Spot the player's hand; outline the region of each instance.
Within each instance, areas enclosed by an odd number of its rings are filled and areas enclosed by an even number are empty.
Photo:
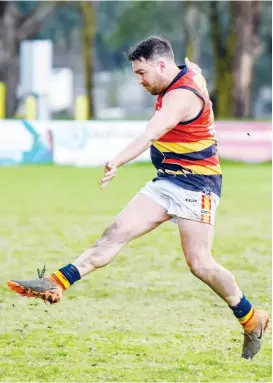
[[[186,57],[185,59],[185,63],[187,67],[195,73],[194,80],[203,92],[209,97],[209,93],[207,88],[207,84],[205,79],[203,75],[202,74],[201,68],[196,64],[192,62]]]
[[[111,180],[115,177],[117,170],[117,168],[115,164],[110,161],[108,161],[105,166],[104,169],[104,177],[100,180],[99,184],[101,189],[105,188]]]
[[[201,72],[202,72],[200,67],[196,64],[192,62],[186,57],[185,60],[185,64],[188,68],[189,69],[193,71],[197,74],[201,74]]]

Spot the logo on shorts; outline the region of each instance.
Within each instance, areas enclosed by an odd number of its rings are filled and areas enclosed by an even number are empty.
[[[188,202],[197,202],[197,200],[195,199],[186,198],[185,201]]]
[[[203,209],[201,210],[201,214],[211,215],[211,211]]]

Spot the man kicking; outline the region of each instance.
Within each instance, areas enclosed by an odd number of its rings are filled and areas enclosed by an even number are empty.
[[[128,242],[149,232],[170,219],[174,220],[179,228],[183,252],[190,270],[195,276],[205,283],[226,302],[244,329],[243,358],[252,359],[261,348],[263,335],[269,320],[268,314],[261,310],[255,310],[249,300],[245,297],[236,283],[233,275],[213,259],[211,251],[216,210],[220,199],[222,183],[222,174],[217,153],[217,144],[215,134],[214,116],[205,81],[198,66],[185,59],[185,65],[178,67],[175,62],[172,48],[167,40],[157,37],[150,37],[129,50],[128,57],[139,82],[150,94],[158,96],[153,117],[149,121],[145,130],[113,159],[106,163],[104,175],[100,183],[103,189],[116,174],[117,169],[150,148],[152,162],[157,170],[157,177],[146,184],[116,218],[113,224],[107,228],[97,242],[77,258],[74,262],[63,267],[45,278],[42,274],[37,280],[23,281],[12,280],[7,283],[11,289],[23,296],[40,298],[51,303],[58,303],[65,290],[86,275],[110,263],[113,259]]]

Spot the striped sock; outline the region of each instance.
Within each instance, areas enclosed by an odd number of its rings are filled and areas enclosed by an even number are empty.
[[[77,281],[81,279],[81,278],[80,274],[78,270],[74,265],[70,264],[68,264],[68,265],[51,274],[51,278],[59,285],[65,290]]]
[[[240,301],[236,306],[230,308],[232,309],[234,314],[237,318],[242,326],[249,331],[256,327],[257,323],[256,319],[257,315],[251,303],[247,300],[245,296],[243,296]]]

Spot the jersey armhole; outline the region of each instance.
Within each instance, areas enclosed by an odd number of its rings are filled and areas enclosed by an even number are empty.
[[[205,100],[199,93],[198,91],[193,88],[186,86],[180,86],[174,89],[186,89],[193,92],[194,93],[203,101],[203,106],[199,113],[198,112],[197,116],[192,119],[187,121],[183,121],[178,123],[180,125],[186,125],[191,123],[197,120],[202,114],[205,108],[206,101]]]

